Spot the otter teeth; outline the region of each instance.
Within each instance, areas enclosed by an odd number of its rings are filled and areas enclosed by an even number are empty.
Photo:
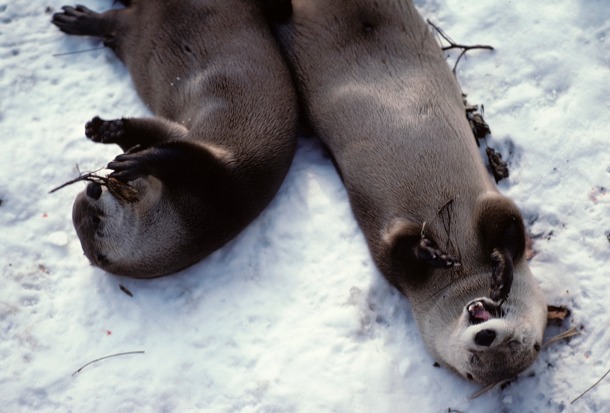
[[[470,317],[471,324],[478,324],[487,321],[492,318],[492,314],[485,307],[482,302],[478,301],[468,306],[468,310]]]

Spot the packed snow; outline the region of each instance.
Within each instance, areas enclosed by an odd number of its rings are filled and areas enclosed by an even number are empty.
[[[373,264],[337,173],[315,137],[301,136],[294,164],[278,195],[261,216],[231,243],[192,268],[165,278],[141,281],[115,276],[88,265],[70,221],[73,198],[85,185],[79,183],[49,195],[49,190],[85,172],[102,167],[120,152],[119,147],[97,145],[84,138],[84,123],[95,115],[107,118],[150,115],[137,96],[124,65],[96,39],[65,36],[50,24],[51,15],[64,3],[58,0],[0,1],[0,267],[3,273],[0,294],[0,411],[5,412],[380,412],[605,412],[610,407],[610,376],[573,403],[610,368],[609,274],[610,250],[610,98],[610,8],[605,0],[464,2],[455,0],[417,0],[418,9],[459,43],[493,45],[495,52],[471,51],[459,64],[457,76],[471,103],[485,104],[485,118],[494,132],[488,141],[508,159],[511,175],[499,188],[521,206],[536,254],[529,263],[550,304],[567,305],[573,313],[561,326],[547,329],[548,338],[574,325],[582,334],[547,346],[532,367],[504,389],[497,387],[474,399],[468,398],[480,388],[435,365],[421,340],[407,300],[386,283]],[[109,8],[111,1],[79,0],[94,11]],[[139,352],[98,361],[76,372],[89,361],[122,352]],[[98,49],[78,54],[58,55],[87,49]]]

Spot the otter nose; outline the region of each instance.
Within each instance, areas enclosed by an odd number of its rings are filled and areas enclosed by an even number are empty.
[[[496,337],[496,334],[494,330],[489,329],[485,329],[477,333],[474,340],[477,345],[488,347],[492,344]]]
[[[94,182],[90,182],[87,186],[86,188],[86,192],[87,196],[94,199],[94,200],[98,200],[100,197],[102,193],[102,188],[100,184]]]

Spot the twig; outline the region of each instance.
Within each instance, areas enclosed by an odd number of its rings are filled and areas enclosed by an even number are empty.
[[[85,180],[92,180],[89,178],[91,178],[97,175],[93,175],[105,168],[101,168],[91,172],[87,173],[80,173],[79,169],[77,164],[77,170],[79,174],[79,177],[69,181],[49,191],[49,194],[53,193],[65,187],[80,181]]]
[[[119,286],[120,290],[124,292],[126,294],[131,297],[133,297],[133,293],[131,291],[121,284],[119,284]]]
[[[79,177],[65,183],[51,190],[49,193],[53,193],[67,186],[83,180],[96,183],[102,186],[106,186],[111,193],[116,197],[121,199],[129,203],[132,203],[138,201],[138,192],[134,187],[125,182],[120,181],[110,175],[105,177],[97,175],[95,174],[104,168],[99,169],[85,174],[79,172]]]
[[[468,399],[471,400],[475,399],[479,397],[485,393],[491,390],[495,387],[504,382],[499,382],[490,384],[476,392],[469,396]],[[506,382],[511,380],[513,379],[511,379],[503,381]]]
[[[443,51],[449,50],[457,48],[462,50],[457,59],[452,70],[455,75],[458,64],[461,59],[466,53],[467,51],[475,49],[494,50],[493,46],[487,45],[462,45],[455,42],[441,29],[433,23],[428,19],[427,23],[432,26],[443,39],[449,43],[449,46],[442,47]]]
[[[571,404],[573,404],[591,390],[595,387],[609,374],[610,374],[610,368],[600,379],[587,389],[579,396],[573,400],[572,399]]]
[[[543,344],[543,348],[553,343],[570,337],[575,336],[580,334],[576,327],[572,327],[572,328],[568,330],[553,337],[544,343]]]
[[[84,365],[74,372],[72,375],[73,376],[81,372],[83,369],[92,364],[103,360],[115,357],[134,354],[143,354],[146,352],[142,351],[132,351],[128,352],[125,352],[113,354],[96,359],[89,362]]]
[[[58,53],[51,55],[54,57],[58,57],[62,56],[71,55],[89,52],[99,50],[101,50],[105,48],[105,46],[101,46],[103,47],[98,47],[94,48],[81,50],[77,51],[66,52]]]
[[[436,220],[436,218],[440,215],[443,210],[455,201],[455,198],[451,198],[437,210],[437,212],[433,218],[428,222],[429,221],[424,221],[420,234],[421,238],[425,238],[425,233],[426,227]]]

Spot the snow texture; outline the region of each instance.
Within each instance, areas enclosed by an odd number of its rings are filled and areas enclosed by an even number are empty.
[[[353,218],[344,189],[332,165],[315,138],[302,136],[290,174],[270,207],[234,241],[204,261],[176,275],[146,282],[113,276],[87,264],[71,222],[71,202],[84,185],[77,184],[50,195],[48,190],[75,177],[77,164],[84,172],[102,167],[121,151],[117,147],[92,144],[84,136],[84,123],[95,115],[107,118],[150,115],[136,94],[125,68],[108,49],[61,56],[55,54],[100,47],[100,40],[66,36],[50,24],[51,14],[64,3],[58,0],[0,0],[0,262],[3,277],[0,292],[0,410],[4,412],[380,412],[607,412],[610,405],[610,377],[571,405],[573,400],[610,369],[610,340],[608,263],[610,259],[610,135],[610,8],[605,0],[464,2],[455,0],[418,0],[419,10],[461,44],[493,44],[496,52],[472,51],[460,62],[457,76],[471,103],[485,103],[485,117],[494,133],[489,141],[509,161],[511,177],[499,187],[521,207],[537,253],[530,264],[550,304],[568,305],[573,315],[563,327],[548,328],[548,338],[574,324],[583,334],[546,347],[533,367],[505,389],[496,388],[471,401],[468,397],[480,388],[438,367],[423,346],[407,300],[385,282],[371,260],[362,235]],[[146,352],[99,361],[72,375],[82,365],[101,356],[128,351]],[[96,11],[109,7],[110,1],[80,0]],[[128,297],[118,285],[134,293]]]

